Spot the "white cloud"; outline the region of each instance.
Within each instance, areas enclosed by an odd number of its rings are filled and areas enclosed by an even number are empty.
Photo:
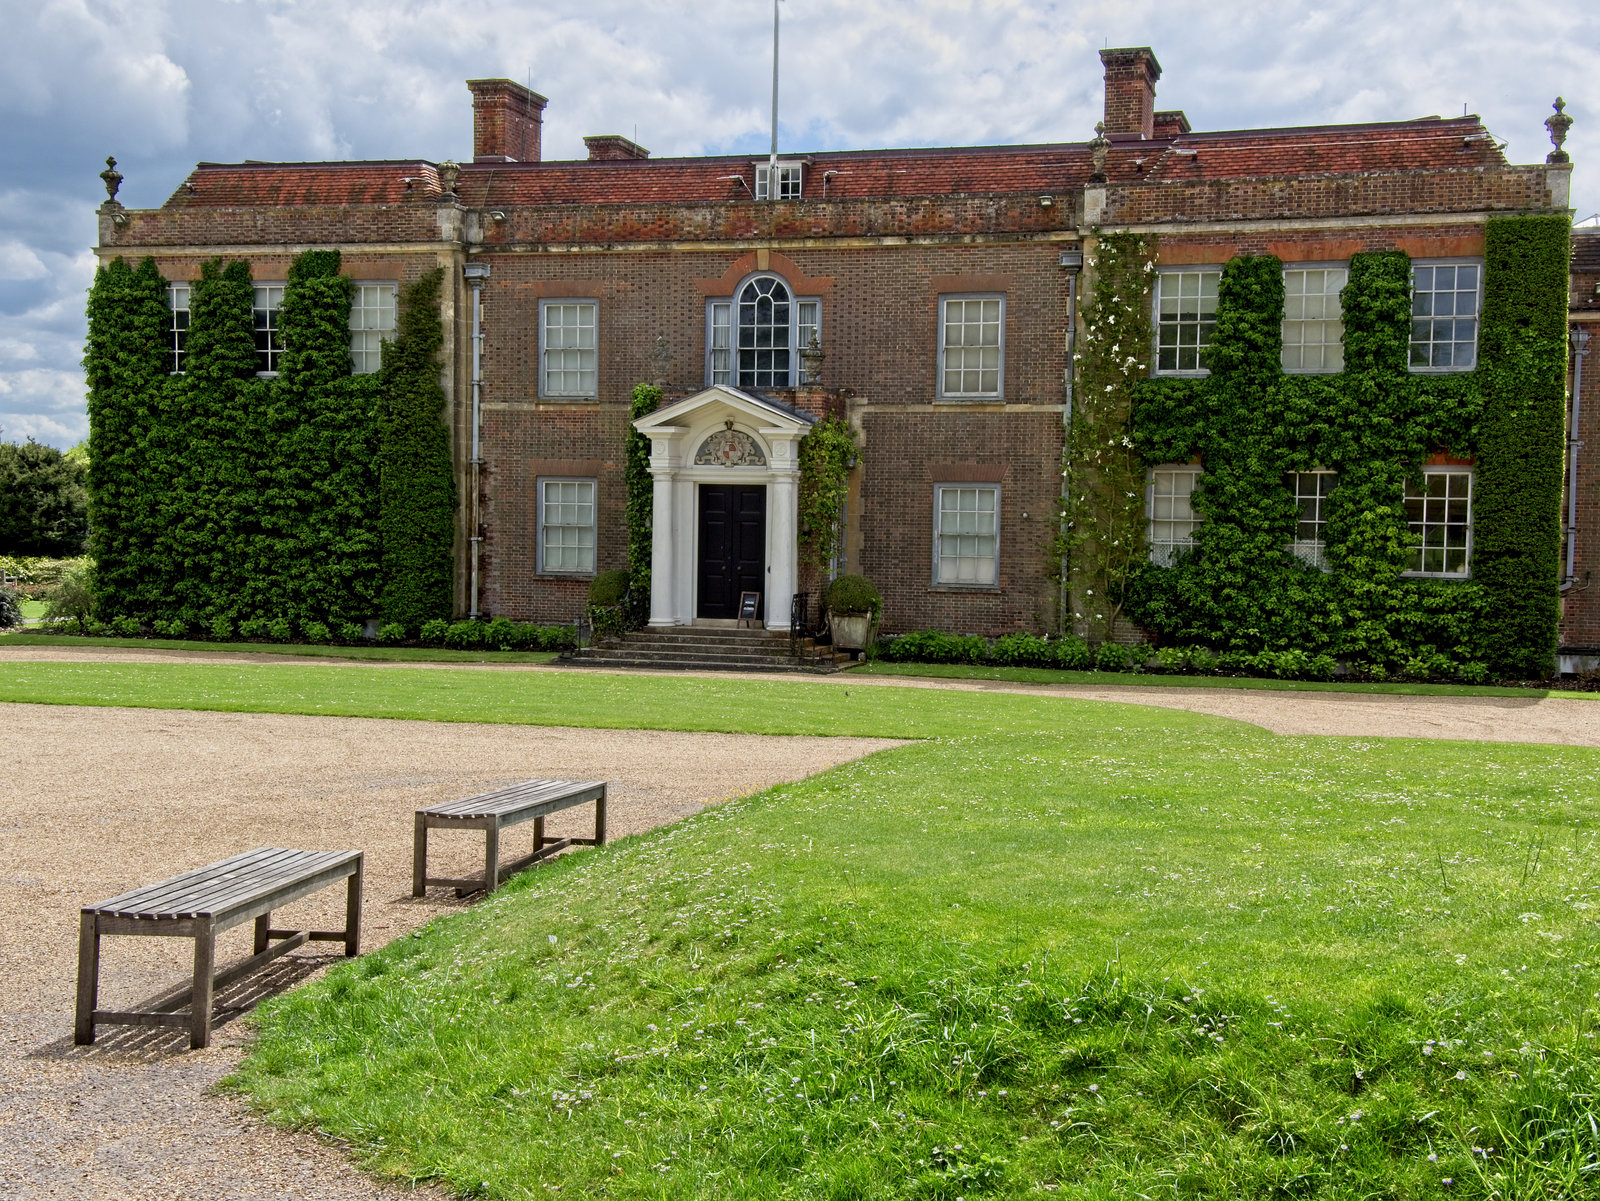
[[[582,157],[584,134],[624,133],[663,155],[761,152],[769,134],[771,6],[755,0],[429,0],[0,0],[0,150],[9,190],[0,193],[0,276],[10,287],[0,359],[0,423],[13,433],[30,411],[77,437],[57,406],[72,403],[81,339],[102,159],[113,152],[127,178],[120,198],[134,208],[161,204],[197,160],[458,157],[470,154],[469,76],[523,79],[551,99],[544,130],[547,157]],[[787,150],[1085,140],[1101,108],[1099,47],[1151,44],[1165,67],[1157,104],[1186,110],[1197,129],[1392,119],[1470,109],[1483,115],[1516,162],[1540,162],[1549,148],[1542,122],[1558,92],[1578,121],[1567,146],[1577,163],[1573,201],[1581,217],[1600,209],[1594,164],[1600,161],[1600,13],[1591,6],[1544,7],[1484,0],[1319,1],[1251,0],[1207,7],[1164,0],[1087,0],[1077,5],[1004,0],[783,0],[782,147]]]

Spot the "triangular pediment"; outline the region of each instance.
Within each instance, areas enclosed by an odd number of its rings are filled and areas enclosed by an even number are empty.
[[[725,385],[714,385],[699,393],[664,406],[634,421],[634,428],[647,436],[653,430],[700,425],[710,418],[741,420],[768,428],[790,430],[802,434],[815,424],[816,419],[789,406]]]

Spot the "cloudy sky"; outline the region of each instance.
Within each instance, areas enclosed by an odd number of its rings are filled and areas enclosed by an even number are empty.
[[[469,157],[471,128],[466,77],[515,77],[546,96],[545,157],[582,158],[584,134],[634,135],[657,156],[762,151],[769,136],[770,0],[8,0],[0,0],[0,387],[0,439],[70,445],[87,434],[80,359],[104,156],[115,153],[126,180],[119,198],[130,207],[158,207],[198,161]],[[1184,109],[1196,129],[1385,120],[1479,112],[1516,162],[1540,162],[1550,147],[1542,123],[1558,93],[1573,116],[1574,205],[1581,220],[1600,209],[1600,6],[1476,0],[1172,3],[1167,0],[783,0],[782,151],[1086,140],[1101,109],[1100,46],[1152,45],[1163,67],[1158,106]]]

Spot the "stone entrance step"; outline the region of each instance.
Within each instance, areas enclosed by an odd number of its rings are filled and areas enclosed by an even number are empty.
[[[832,672],[851,661],[848,654],[835,654],[830,647],[818,647],[809,639],[800,639],[792,645],[787,632],[719,627],[656,627],[641,630],[560,656],[556,662],[577,666],[649,668],[659,670],[701,670],[818,673]]]

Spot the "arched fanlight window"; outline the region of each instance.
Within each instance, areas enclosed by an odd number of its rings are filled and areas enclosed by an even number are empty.
[[[795,300],[785,280],[773,275],[759,275],[742,284],[733,298],[709,303],[708,372],[709,382],[756,388],[784,388],[807,382],[799,365],[798,351],[820,333],[819,301],[812,299]]]
[[[771,387],[787,387],[791,380],[791,307],[789,290],[780,279],[769,275],[750,280],[739,292],[737,311],[737,381],[738,386]]]

